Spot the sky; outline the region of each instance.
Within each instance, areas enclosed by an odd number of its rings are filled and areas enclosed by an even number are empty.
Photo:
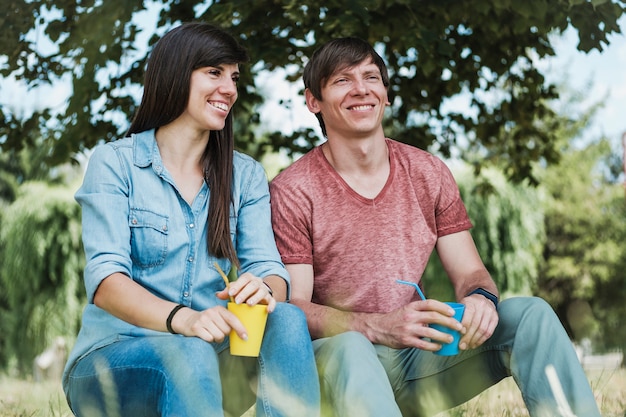
[[[570,28],[562,38],[555,38],[554,43],[556,54],[556,58],[547,59],[540,63],[540,67],[548,80],[556,82],[560,79],[566,78],[569,84],[576,89],[585,92],[589,103],[604,102],[603,108],[599,110],[592,127],[591,131],[605,136],[611,140],[620,142],[622,134],[626,132],[626,34],[626,17],[622,17],[619,22],[622,33],[607,37],[610,43],[601,53],[595,50],[587,54],[576,49],[577,35],[575,31]]]
[[[587,134],[593,137],[606,136],[616,148],[621,145],[621,136],[626,130],[626,35],[622,33],[609,36],[609,43],[602,52],[594,51],[587,54],[576,50],[577,36],[575,30],[569,28],[564,35],[553,39],[556,56],[538,61],[537,65],[548,80],[557,84],[564,80],[573,88],[584,92],[588,103],[604,102],[604,106],[600,109],[588,130]],[[262,124],[267,131],[280,130],[288,133],[302,126],[315,128],[321,136],[316,118],[306,109],[303,96],[300,94],[301,82],[290,84],[282,80],[281,71],[271,74],[266,74],[257,79],[257,84],[267,99],[261,114]],[[0,103],[11,105],[18,115],[28,114],[35,108],[47,107],[56,108],[62,107],[69,93],[67,86],[55,86],[42,88],[35,91],[27,91],[17,83],[5,80],[0,88]],[[278,104],[280,99],[292,102],[288,110]],[[619,21],[622,32],[626,32],[626,16]]]

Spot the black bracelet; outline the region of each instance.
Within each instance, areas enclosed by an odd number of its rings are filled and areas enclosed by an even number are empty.
[[[173,330],[171,323],[174,316],[178,311],[187,306],[180,304],[179,304],[173,308],[166,320],[166,327],[168,331],[172,334],[177,334],[177,332]]]
[[[267,283],[263,281],[263,283],[266,287],[268,289],[269,295],[273,297],[273,292],[271,288]]]
[[[497,309],[498,303],[498,297],[494,294],[484,289],[479,287],[467,294],[466,296],[470,296],[476,294],[482,295],[491,301]]]

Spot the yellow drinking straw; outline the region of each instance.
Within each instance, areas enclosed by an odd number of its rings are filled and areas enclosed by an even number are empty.
[[[217,262],[214,262],[214,265],[218,272],[220,274],[224,281],[226,285],[226,289],[228,290],[229,288],[229,282],[228,278],[220,267]],[[233,297],[231,295],[230,298],[231,302],[235,302]]]

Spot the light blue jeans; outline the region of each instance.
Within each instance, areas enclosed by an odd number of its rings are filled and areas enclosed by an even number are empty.
[[[208,343],[198,338],[166,334],[162,336],[127,338],[92,352],[78,361],[70,373],[66,394],[73,412],[79,417],[116,416],[142,417],[160,416],[164,417],[239,416],[254,404],[255,398],[257,416],[319,416],[320,398],[319,383],[310,338],[303,312],[291,304],[279,303],[269,317],[259,358],[235,357],[228,354],[228,341],[218,344]]]
[[[577,358],[571,342],[553,310],[544,300],[532,297],[521,297],[503,300],[498,307],[500,321],[492,337],[478,349],[462,352],[458,355],[446,357],[417,349],[394,349],[371,343],[359,332],[348,332],[332,337],[313,341],[320,377],[323,402],[323,415],[334,415],[338,417],[363,417],[430,416],[463,403],[508,376],[512,376],[521,390],[522,396],[531,416],[552,417],[561,415],[545,372],[547,365],[553,365],[570,406],[578,417],[591,417],[600,416],[595,399],[585,374]]]

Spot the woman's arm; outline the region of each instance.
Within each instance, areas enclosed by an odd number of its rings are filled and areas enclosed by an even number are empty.
[[[168,331],[166,324],[168,317],[177,304],[157,297],[140,285],[123,274],[119,273],[114,273],[103,280],[97,289],[94,298],[94,304],[113,315],[127,322],[137,326],[163,332]],[[210,342],[220,342],[234,329],[241,337],[245,339],[245,329],[241,323],[235,316],[222,306],[216,306],[200,312],[186,307],[178,310],[171,320],[171,326],[174,332],[187,336],[195,336]],[[222,299],[228,299],[226,289],[217,293],[218,297]]]

